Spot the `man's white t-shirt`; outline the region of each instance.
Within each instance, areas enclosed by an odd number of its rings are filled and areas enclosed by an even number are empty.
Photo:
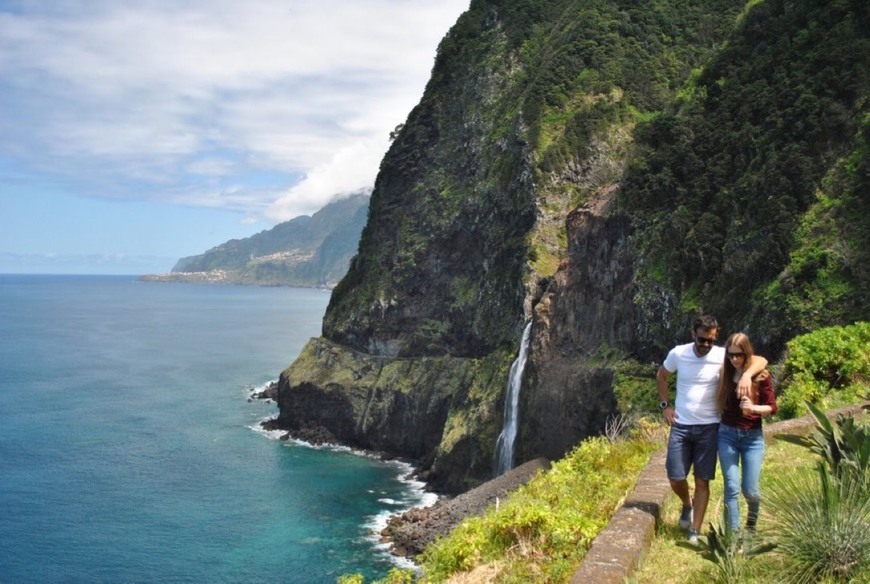
[[[663,363],[664,368],[671,373],[677,372],[675,409],[677,423],[687,425],[713,424],[719,422],[721,415],[716,406],[716,392],[721,369],[725,358],[725,351],[723,347],[713,346],[706,356],[698,357],[693,350],[694,342],[674,347],[669,353]]]

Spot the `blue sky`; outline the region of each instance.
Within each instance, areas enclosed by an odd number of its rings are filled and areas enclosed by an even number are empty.
[[[203,252],[230,239],[246,237],[301,214],[311,214],[336,197],[371,187],[391,132],[418,102],[433,65],[437,44],[468,5],[468,0],[45,0],[0,1],[0,273],[48,273],[139,274],[169,271],[178,258]]]

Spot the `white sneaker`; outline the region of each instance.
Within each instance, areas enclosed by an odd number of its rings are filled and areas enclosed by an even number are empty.
[[[698,543],[698,539],[700,535],[699,531],[695,529],[690,529],[689,532],[688,538],[688,542],[693,545],[697,545]]]

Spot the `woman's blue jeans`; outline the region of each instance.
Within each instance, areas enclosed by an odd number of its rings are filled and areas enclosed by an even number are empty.
[[[720,423],[718,434],[718,453],[724,480],[724,493],[726,518],[732,530],[738,531],[740,524],[738,496],[741,491],[746,499],[748,508],[747,529],[755,529],[760,503],[759,480],[765,447],[762,429],[743,430]]]

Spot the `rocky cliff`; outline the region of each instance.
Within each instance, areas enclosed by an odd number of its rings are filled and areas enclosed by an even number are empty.
[[[587,435],[602,432],[607,417],[619,409],[618,390],[626,362],[643,378],[671,344],[684,339],[692,314],[715,310],[728,329],[748,329],[773,358],[790,334],[819,325],[869,317],[866,262],[870,241],[867,208],[867,52],[868,8],[855,2],[733,1],[678,2],[474,0],[440,45],[429,85],[382,162],[358,251],[328,306],[322,338],[312,340],[279,381],[277,426],[314,440],[333,440],[415,459],[436,489],[460,493],[492,476],[494,447],[501,427],[507,374],[526,321],[533,319],[531,351],[521,394],[518,462],[543,456],[554,460]],[[830,312],[819,311],[817,296],[835,294],[837,301]]]

